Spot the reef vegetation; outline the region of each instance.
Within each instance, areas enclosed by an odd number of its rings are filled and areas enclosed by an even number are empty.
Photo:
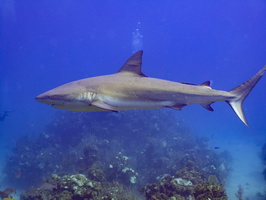
[[[16,191],[14,188],[7,187],[9,188],[4,189],[6,190],[0,191],[0,198],[4,200],[13,200],[13,196],[12,195],[17,192]]]
[[[262,160],[264,165],[264,169],[262,173],[264,177],[264,178],[266,182],[266,141],[262,147],[261,152],[261,156],[260,154],[261,160]]]
[[[29,190],[20,197],[25,200],[30,199],[62,199],[62,195],[65,195],[64,199],[169,199],[222,199],[226,199],[223,186],[231,168],[231,155],[225,151],[218,151],[209,147],[207,138],[197,136],[187,129],[182,120],[177,119],[174,112],[170,110],[145,110],[143,111],[129,111],[116,113],[108,112],[90,113],[59,111],[53,121],[48,125],[46,129],[33,136],[29,134],[20,138],[13,149],[12,154],[7,157],[6,164],[4,168],[5,178],[5,183],[15,188]],[[141,197],[140,190],[145,197]]]
[[[260,157],[264,166],[264,170],[262,171],[262,175],[263,175],[265,182],[266,180],[266,142],[265,142],[262,147],[260,155]],[[263,194],[259,193],[257,195],[258,198],[262,199],[266,199],[266,186]]]

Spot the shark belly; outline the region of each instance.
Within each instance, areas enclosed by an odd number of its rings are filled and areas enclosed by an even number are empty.
[[[175,103],[176,102],[165,100],[157,100],[155,101],[151,100],[147,100],[135,98],[121,98],[106,96],[100,96],[99,99],[106,104],[114,106],[118,110],[132,110],[151,109],[162,108],[166,107],[170,107],[174,105]]]

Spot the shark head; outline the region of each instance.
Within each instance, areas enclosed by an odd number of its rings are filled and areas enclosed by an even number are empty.
[[[83,106],[89,107],[91,102],[95,99],[96,95],[96,93],[91,91],[87,91],[85,87],[81,85],[81,81],[75,81],[63,85],[48,91],[42,94],[38,95],[35,99],[40,102],[46,104],[50,105],[56,108],[62,109],[66,109],[70,110],[79,111],[81,107],[85,107]]]
[[[46,104],[51,105],[56,108],[67,110],[78,111],[101,111],[106,110],[117,111],[118,107],[106,104],[103,98],[107,98],[106,102],[107,101],[115,99],[111,94],[118,89],[114,87],[111,91],[109,86],[107,90],[106,88],[107,85],[120,85],[116,83],[118,77],[135,78],[133,77],[147,77],[141,72],[142,58],[143,51],[138,51],[129,58],[124,64],[118,72],[119,73],[108,75],[88,78],[75,81],[68,83],[48,91],[42,94],[38,95],[35,99],[40,102]],[[118,96],[122,93],[124,92],[120,92]]]

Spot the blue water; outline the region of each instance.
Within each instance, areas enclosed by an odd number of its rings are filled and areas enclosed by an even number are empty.
[[[262,0],[253,1],[249,0],[195,1],[121,1],[61,1],[1,0],[0,6],[0,111],[13,110],[9,115],[0,125],[1,159],[4,163],[4,158],[20,136],[26,133],[32,135],[41,130],[50,122],[56,111],[52,108],[34,101],[35,96],[62,84],[82,78],[114,73],[118,71],[128,57],[136,50],[143,49],[143,73],[148,76],[180,82],[186,82],[199,84],[207,80],[213,80],[213,88],[227,91],[247,80],[266,64],[266,2]],[[266,102],[265,77],[263,77],[253,90],[244,103],[244,110],[250,126],[246,127],[238,118],[226,103],[216,103],[212,106],[215,111],[209,112],[197,105],[187,106],[180,112],[176,110],[176,115],[193,131],[200,135],[209,136],[211,144],[230,151],[235,159],[233,172],[228,182],[228,195],[235,199],[234,194],[238,185],[249,183],[246,189],[246,195],[250,197],[256,193],[263,191],[265,183],[261,174],[263,166],[258,156],[260,150],[266,139]]]

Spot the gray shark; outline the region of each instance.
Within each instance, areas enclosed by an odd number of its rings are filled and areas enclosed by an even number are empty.
[[[253,88],[263,75],[266,69],[266,65],[256,74],[252,78],[233,89],[228,91],[215,90],[211,88],[209,80],[199,85],[185,83],[181,83],[160,79],[147,77],[143,74],[141,69],[142,65],[142,57],[143,51],[138,51],[129,58],[118,72],[114,74],[83,79],[71,82],[60,86],[44,93],[36,97],[36,100],[42,103],[49,104],[56,108],[61,109],[75,111],[107,111],[134,110],[166,108],[181,110],[184,106],[192,104],[200,104],[209,111],[213,111],[211,104],[218,101],[224,101],[228,103],[245,125],[248,125],[247,121],[242,108],[242,103]]]

